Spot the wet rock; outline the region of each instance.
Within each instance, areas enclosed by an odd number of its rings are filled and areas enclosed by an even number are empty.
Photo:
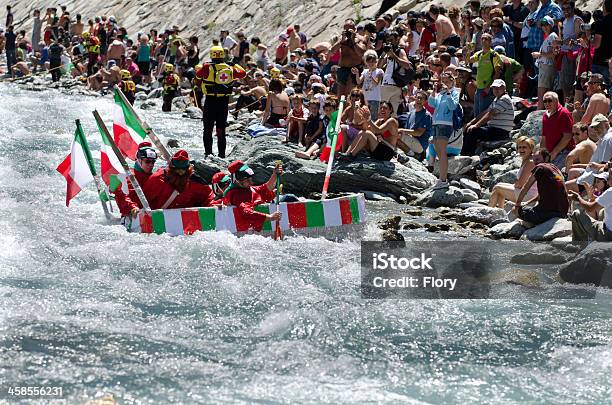
[[[151,91],[148,95],[148,99],[159,98],[161,98],[163,93],[163,89],[161,87]]]
[[[173,109],[178,109],[176,110],[184,111],[190,104],[190,100],[188,96],[181,96],[173,98],[172,103]]]
[[[179,142],[178,140],[174,139],[169,139],[167,142],[167,146],[170,148],[178,148],[180,147]]]
[[[520,238],[527,229],[523,221],[519,220],[512,221],[514,222],[501,223],[494,226],[489,230],[489,234],[492,238],[497,239],[516,239]]]
[[[136,90],[137,94],[140,93],[148,94],[151,90],[150,86],[138,84],[137,86],[136,84]]]
[[[402,210],[402,213],[407,215],[414,216],[422,216],[423,214],[422,209],[418,208],[410,208]]]
[[[570,256],[561,254],[555,250],[556,251],[542,252],[529,252],[518,254],[513,256],[510,261],[511,263],[527,265],[540,264],[559,264],[566,263],[570,258]],[[552,250],[550,247],[547,249]]]
[[[471,190],[467,189],[461,189],[461,191],[463,195],[462,203],[467,203],[477,201],[479,197],[477,193]]]
[[[509,218],[502,218],[494,220],[488,225],[491,227],[493,227],[499,224],[507,223],[511,222],[507,219]]]
[[[147,94],[144,92],[139,92],[135,94],[135,100],[140,100],[140,101],[148,99],[147,98]]]
[[[393,229],[388,229],[383,232],[382,236],[382,240],[384,241],[388,241],[395,242],[402,241],[406,240],[404,238],[397,230]]]
[[[406,222],[402,227],[402,229],[406,230],[410,230],[419,229],[424,227],[424,225],[416,222]]]
[[[481,207],[484,205],[476,201],[471,201],[473,202],[468,202],[459,204],[457,207],[461,209],[465,209],[475,207]]]
[[[534,241],[551,241],[556,238],[571,235],[572,231],[571,221],[563,218],[554,218],[528,230],[522,235],[521,239],[524,239]]]
[[[400,228],[400,224],[401,218],[400,216],[392,216],[384,219],[378,222],[378,227],[381,229],[385,230],[394,229],[396,230]]]
[[[425,223],[425,227],[428,232],[443,232],[450,231],[452,227],[451,226],[451,225],[447,223],[431,224],[427,223],[426,225]]]
[[[139,107],[144,110],[146,110],[154,108],[157,106],[157,102],[153,100],[144,100],[140,105]]]
[[[504,210],[499,208],[495,208],[482,206],[483,207],[472,207],[465,210],[458,215],[459,220],[475,222],[489,226],[493,221],[506,218],[506,214]]]
[[[373,201],[380,201],[395,202],[397,201],[393,198],[387,195],[367,190],[361,190],[360,192],[364,194],[366,200]]]
[[[182,116],[187,118],[201,120],[203,116],[202,110],[194,106],[190,106],[185,109],[185,110]]]
[[[571,283],[583,284],[583,283],[612,288],[612,244],[604,242],[593,242],[581,252],[570,262],[564,265],[560,268],[559,275],[562,280]]]
[[[425,206],[430,208],[445,207],[454,207],[463,202],[464,196],[461,190],[453,186],[449,186],[448,188],[435,190],[427,190],[413,203],[416,205]]]

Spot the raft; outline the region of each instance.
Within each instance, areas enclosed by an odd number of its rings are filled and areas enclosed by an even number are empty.
[[[366,221],[365,199],[363,194],[354,194],[348,196],[320,201],[304,201],[278,204],[282,215],[280,225],[284,235],[295,234],[309,236],[344,236],[355,231],[361,231]],[[191,235],[198,231],[226,231],[240,235],[250,233],[267,235],[272,233],[274,224],[270,222],[264,223],[263,229],[259,232],[249,228],[249,223],[243,219],[237,207],[231,206],[217,207],[200,207],[176,209],[160,209],[147,212],[142,210],[132,222],[125,225],[129,232],[177,235]],[[273,213],[277,211],[274,203],[257,205],[254,210],[265,213]]]

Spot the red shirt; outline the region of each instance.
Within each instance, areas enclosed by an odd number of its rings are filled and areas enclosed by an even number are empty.
[[[254,208],[257,205],[270,202],[274,200],[275,196],[274,192],[268,189],[265,183],[258,186],[254,186],[249,188],[235,187],[228,191],[223,200],[224,205],[232,205],[238,207],[245,220],[249,222],[250,227],[258,231],[262,229],[263,225],[266,220],[266,214],[255,211]]]
[[[185,190],[178,195],[166,209],[178,208],[199,207],[206,207],[210,206],[213,199],[212,189],[207,185],[194,181],[191,178],[187,183]],[[143,187],[143,191],[152,210],[159,209],[163,206],[173,193],[174,189],[169,183],[166,177],[165,168],[159,168],[147,181]]]
[[[135,208],[142,208],[142,205],[130,181],[128,179],[128,189],[129,191],[127,195],[123,193],[120,186],[115,192],[115,200],[119,208],[122,217],[129,215],[130,211]],[[142,188],[147,181],[151,175],[142,171],[138,170],[131,169],[132,174],[134,175],[137,181],[141,188]]]
[[[540,143],[551,153],[561,139],[563,135],[567,133],[571,134],[574,122],[570,112],[564,107],[559,104],[557,111],[549,117],[545,111],[542,124],[542,134],[543,142]],[[571,137],[569,142],[565,148],[567,151],[574,149],[575,143]]]

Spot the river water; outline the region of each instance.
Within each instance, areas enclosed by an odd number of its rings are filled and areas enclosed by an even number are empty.
[[[110,120],[111,99],[67,95],[54,90],[33,93],[0,83],[0,384],[3,391],[9,385],[63,387],[64,403],[79,403],[110,392],[122,403],[357,403],[513,404],[534,403],[600,404],[611,403],[612,347],[610,290],[594,289],[593,300],[546,300],[527,288],[513,285],[522,300],[362,300],[359,287],[359,241],[334,242],[323,239],[291,237],[280,243],[261,236],[236,237],[223,232],[185,237],[127,234],[122,227],[106,225],[92,185],[65,207],[65,181],[54,169],[68,152],[76,119],[80,118],[94,152],[100,146],[91,111],[96,108]],[[202,155],[200,122],[148,110],[143,114],[162,137],[176,137],[195,157]],[[367,204],[372,220],[401,207],[395,204]],[[367,226],[363,239],[379,237],[374,225]],[[0,401],[15,402],[15,398],[2,394]]]

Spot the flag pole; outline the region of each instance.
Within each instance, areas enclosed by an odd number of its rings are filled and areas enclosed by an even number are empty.
[[[276,181],[276,193],[275,200],[276,212],[280,212],[279,201],[281,190],[281,181],[280,174],[277,174]],[[282,233],[280,224],[280,220],[276,220],[274,235],[273,240],[282,240]],[[279,160],[276,161],[276,166],[279,166],[282,162]]]
[[[107,138],[113,151],[117,157],[123,168],[126,174],[128,179],[131,183],[141,203],[143,208],[147,211],[151,211],[150,206],[140,186],[134,176],[131,172],[127,163],[123,155],[120,151],[110,134],[105,124],[101,118],[97,110],[95,110],[92,112],[99,127],[103,131]]]
[[[109,221],[112,217],[105,202],[100,194],[102,193],[99,178],[96,172],[92,156],[79,119],[76,119],[75,121],[79,135],[78,136],[82,138],[82,146],[87,160],[88,166],[92,175],[98,192],[98,194],[105,216]]]
[[[119,87],[115,84],[115,90],[119,95],[123,102],[149,137],[155,145],[159,150],[164,160],[169,162],[171,159],[171,155],[165,147],[149,125],[145,121],[140,118]]]
[[[332,143],[325,176],[321,199],[324,200],[326,199],[331,175],[331,171],[335,155],[335,151],[338,137],[340,132],[341,118],[344,106],[345,100],[344,94],[341,98],[339,107],[336,119],[335,131],[336,133],[332,141]]]

